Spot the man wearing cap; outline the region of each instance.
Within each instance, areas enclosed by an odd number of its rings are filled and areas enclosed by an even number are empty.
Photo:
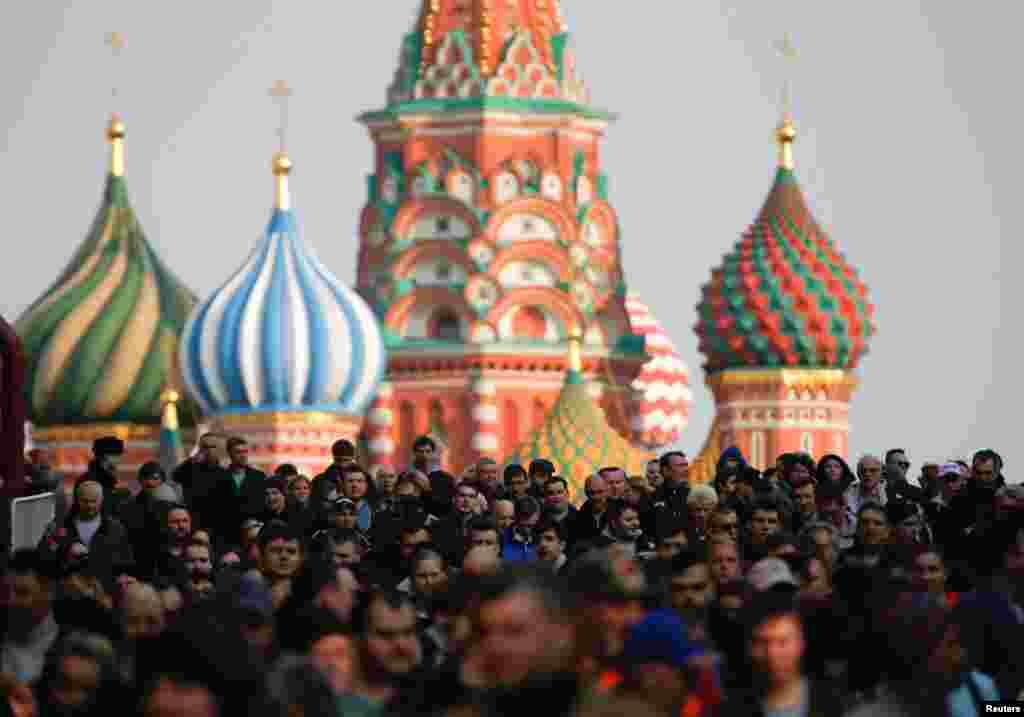
[[[755,592],[762,593],[770,591],[792,594],[799,588],[800,583],[787,562],[780,558],[770,557],[764,558],[753,564],[747,574],[747,582]]]
[[[619,691],[642,695],[666,717],[699,717],[710,714],[719,701],[713,672],[697,660],[704,655],[703,649],[687,638],[687,627],[681,618],[671,610],[657,610],[650,613],[631,629],[625,643],[621,660],[623,681]]]
[[[114,436],[107,436],[96,439],[93,443],[93,458],[89,464],[87,473],[78,481],[87,480],[95,481],[101,485],[106,499],[103,506],[105,514],[117,516],[131,495],[129,491],[122,489],[118,489],[118,468],[125,450],[125,445],[122,440]]]

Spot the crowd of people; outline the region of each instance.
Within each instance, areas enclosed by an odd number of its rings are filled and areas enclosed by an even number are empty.
[[[1001,456],[987,449],[964,461],[925,465],[913,480],[905,450],[860,458],[852,469],[839,455],[783,454],[769,470],[758,471],[733,447],[722,455],[712,484],[690,485],[686,454],[668,451],[637,476],[610,465],[586,480],[584,503],[573,505],[570,486],[547,460],[503,467],[486,458],[456,476],[439,469],[438,445],[426,435],[415,441],[408,469],[370,472],[358,463],[352,442],[338,440],[331,467],[312,478],[285,464],[269,476],[251,466],[245,439],[208,432],[190,458],[169,474],[155,462],[139,468],[136,492],[117,479],[124,443],[113,437],[95,441],[94,459],[36,549],[16,549],[2,560],[0,671],[4,710],[16,715],[251,715],[275,717],[406,715],[629,717],[823,717],[885,715],[970,717],[985,714],[984,702],[1020,698],[1024,685],[1024,487],[1006,483]],[[39,492],[63,486],[39,452],[30,457],[28,483]]]

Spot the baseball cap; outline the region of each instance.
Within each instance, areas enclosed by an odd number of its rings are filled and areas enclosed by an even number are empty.
[[[252,622],[268,621],[273,617],[274,611],[271,593],[259,576],[245,573],[239,580],[236,601],[237,610]]]
[[[951,475],[962,476],[963,472],[962,466],[954,462],[948,462],[939,467],[938,478],[944,478]]]
[[[622,658],[626,664],[637,666],[647,664],[665,664],[678,669],[685,668],[690,658],[703,652],[699,646],[689,640],[686,626],[678,615],[672,610],[657,610],[651,612],[630,630],[623,649]]]
[[[799,587],[799,582],[786,562],[778,558],[764,558],[753,565],[748,572],[747,581],[756,592],[763,592],[780,585],[786,585],[794,588]]]
[[[335,501],[333,505],[336,512],[340,512],[344,511],[349,512],[357,512],[356,504],[351,499],[345,498],[340,498]]]

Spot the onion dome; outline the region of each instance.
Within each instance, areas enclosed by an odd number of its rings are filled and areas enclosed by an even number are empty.
[[[757,218],[705,287],[698,307],[699,321],[695,328],[708,372],[745,367],[789,367],[854,369],[867,350],[867,342],[875,331],[873,306],[869,301],[867,289],[831,238],[823,231],[810,212],[793,170],[792,147],[796,132],[788,115],[777,132],[780,157],[775,181]]]
[[[292,163],[284,152],[277,152],[272,165],[276,183],[276,203],[264,236],[241,268],[193,312],[182,338],[180,352],[186,386],[207,414],[237,414],[285,411],[323,411],[358,416],[366,410],[382,377],[387,357],[377,320],[365,302],[327,270],[299,234],[296,218],[290,206],[288,181]]]
[[[106,133],[111,146],[111,164],[102,203],[87,237],[54,285],[25,312],[16,325],[30,363],[26,388],[30,417],[38,426],[100,422],[158,423],[161,415],[161,390],[178,382],[176,342],[197,299],[164,266],[147,240],[130,203],[124,173],[124,124],[115,115]]]
[[[692,397],[687,368],[670,338],[646,305],[633,292],[626,297],[626,309],[633,334],[644,337],[644,349],[649,358],[632,384],[638,395],[638,406],[633,419],[634,441],[650,449],[657,449],[671,444],[678,440],[687,424]]]
[[[535,459],[547,459],[554,463],[557,473],[569,482],[573,499],[577,502],[583,500],[585,479],[603,467],[620,467],[630,475],[644,473],[647,462],[654,458],[654,454],[637,449],[611,427],[603,410],[592,398],[582,372],[582,333],[577,328],[569,337],[569,365],[562,391],[540,428],[533,432],[515,451],[508,461],[525,465]]]

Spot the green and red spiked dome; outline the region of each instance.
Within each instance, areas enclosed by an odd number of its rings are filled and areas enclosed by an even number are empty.
[[[788,117],[777,132],[780,159],[775,181],[755,221],[705,285],[698,306],[699,319],[695,329],[699,339],[699,349],[706,358],[705,368],[708,373],[737,368],[793,368],[854,369],[867,351],[867,343],[875,331],[874,306],[870,303],[866,286],[810,212],[793,170],[792,145],[796,133]]]

